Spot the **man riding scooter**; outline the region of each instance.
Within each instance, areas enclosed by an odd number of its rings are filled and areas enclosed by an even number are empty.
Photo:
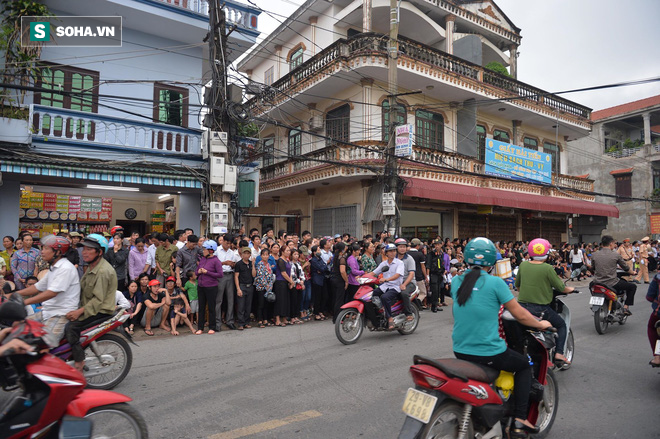
[[[414,259],[407,254],[408,248],[408,242],[402,238],[398,238],[395,242],[397,249],[397,257],[404,265],[405,278],[400,286],[404,312],[406,316],[406,321],[411,321],[414,319],[411,306],[410,295],[417,289],[415,280],[416,266]]]
[[[387,274],[380,281],[380,286],[372,293],[376,296],[381,295],[385,313],[388,319],[388,330],[394,330],[394,323],[391,310],[391,305],[396,302],[396,297],[401,291],[400,287],[403,282],[403,278],[405,274],[405,270],[403,262],[396,257],[397,247],[392,244],[387,244],[384,249],[384,253],[386,258],[374,271],[368,274],[376,277],[382,273],[384,268],[388,266]]]
[[[603,285],[616,291],[626,293],[626,300],[624,306],[624,313],[629,316],[633,314],[628,308],[634,304],[634,298],[636,291],[636,285],[625,280],[617,277],[617,265],[631,276],[637,274],[631,270],[626,262],[616,250],[616,243],[611,235],[604,235],[601,242],[603,248],[592,255],[592,267],[594,271],[594,283]]]

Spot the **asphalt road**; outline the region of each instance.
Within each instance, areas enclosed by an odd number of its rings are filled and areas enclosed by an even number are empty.
[[[222,332],[214,335],[139,338],[132,370],[127,379],[115,389],[134,398],[133,404],[146,418],[152,438],[313,438],[395,438],[404,420],[401,407],[405,393],[411,382],[408,371],[413,354],[441,357],[451,356],[451,311],[447,309],[440,313],[423,312],[418,330],[408,337],[395,333],[365,333],[356,345],[344,346],[336,339],[331,321],[306,323],[302,325]],[[645,334],[650,305],[644,299],[645,288],[642,284],[633,315],[624,326],[614,325],[604,336],[597,335],[588,305],[589,292],[568,297],[565,301],[572,311],[576,350],[572,369],[559,373],[559,413],[549,438],[603,438],[607,437],[646,438],[660,437],[658,426],[658,404],[660,400],[660,372],[647,366],[652,354]]]

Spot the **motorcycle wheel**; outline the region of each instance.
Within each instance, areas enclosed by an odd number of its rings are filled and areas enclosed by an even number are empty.
[[[90,345],[85,349],[85,365],[89,370],[85,372],[85,377],[87,381],[87,387],[91,389],[107,390],[113,388],[121,382],[130,371],[132,363],[132,352],[127,342],[123,337],[111,333],[107,333],[96,340],[96,344],[101,357],[108,356],[114,360],[106,366],[99,364],[99,359],[93,352]],[[98,368],[108,370],[98,375],[94,375]]]
[[[545,386],[542,400],[539,404],[538,410],[539,414],[537,424],[540,430],[540,432],[532,436],[533,438],[540,439],[547,437],[554,422],[557,414],[559,393],[555,376],[552,370],[548,370],[547,377],[547,383]]]
[[[602,305],[601,305],[598,311],[594,312],[594,320],[595,326],[597,333],[601,335],[605,333],[607,330],[609,323],[608,318],[607,320],[608,314],[607,301]]]
[[[464,410],[464,406],[454,401],[444,401],[436,410],[422,432],[420,438],[425,439],[453,439],[458,437],[459,430],[459,426]],[[468,424],[467,438],[474,438],[474,429],[471,417]]]
[[[569,330],[567,337],[566,346],[564,354],[568,361],[572,363],[574,355],[574,351],[575,347],[574,342],[574,337],[572,331],[573,330]],[[562,368],[558,369],[562,371],[568,370],[571,366],[571,364],[565,364]]]
[[[410,307],[412,307],[413,315],[413,321],[408,321],[404,323],[402,328],[397,331],[403,335],[409,335],[413,333],[419,325],[419,321],[420,317],[419,310],[416,304],[414,304]]]
[[[348,345],[356,343],[361,336],[364,330],[363,317],[356,308],[348,308],[342,310],[336,318],[335,331],[337,337],[343,344]]]
[[[148,439],[148,431],[146,423],[138,411],[126,403],[120,403],[97,407],[89,411],[85,417],[91,420],[93,424],[93,428],[92,439],[109,439],[113,438],[130,439]]]

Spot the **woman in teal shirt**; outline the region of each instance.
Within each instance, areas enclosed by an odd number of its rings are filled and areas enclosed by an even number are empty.
[[[512,429],[516,433],[538,433],[538,429],[527,420],[527,405],[532,382],[532,370],[525,356],[507,347],[506,342],[499,335],[499,312],[502,304],[523,325],[539,329],[551,328],[550,322],[543,320],[539,321],[517,302],[503,279],[490,275],[482,267],[489,271],[496,262],[497,248],[488,238],[475,238],[467,244],[464,253],[465,261],[471,268],[464,274],[452,280],[451,293],[453,300],[454,325],[452,337],[455,356],[460,359],[515,373],[514,378],[514,401],[516,421]]]

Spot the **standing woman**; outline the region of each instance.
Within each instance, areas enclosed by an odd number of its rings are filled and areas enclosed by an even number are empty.
[[[204,328],[206,321],[206,308],[208,305],[209,327],[208,334],[213,334],[220,328],[216,328],[216,299],[218,287],[218,279],[223,278],[223,271],[221,261],[213,255],[217,249],[217,243],[212,240],[207,240],[202,244],[203,252],[197,268],[199,309],[198,322],[198,329],[194,334],[199,335],[203,333]]]
[[[330,271],[326,263],[322,259],[320,249],[318,245],[314,245],[311,250],[312,252],[312,257],[310,260],[310,268],[312,280],[312,295],[314,311],[315,316],[314,317],[315,320],[325,320],[326,318],[322,311],[325,308],[327,299],[326,290],[324,286],[325,280]]]
[[[137,280],[140,275],[144,270],[146,263],[148,253],[145,247],[145,243],[144,239],[139,237],[135,239],[135,245],[129,249],[129,255],[128,267],[129,275],[129,280]]]
[[[301,307],[303,292],[305,287],[304,282],[305,281],[304,274],[300,260],[300,251],[294,248],[291,252],[291,278],[295,286],[291,289],[290,304],[290,311],[289,316],[292,323],[299,324],[304,323],[298,317]]]
[[[27,277],[35,275],[36,262],[37,258],[40,254],[39,250],[32,248],[33,240],[32,236],[28,233],[26,233],[21,236],[21,248],[14,252],[11,259],[11,269],[14,275],[14,281],[17,290],[26,288],[25,283]],[[16,243],[19,249],[19,239]]]
[[[347,303],[352,300],[359,287],[359,283],[356,278],[370,271],[361,270],[358,261],[360,250],[360,244],[354,243],[349,246],[348,250],[350,254],[347,259],[347,264],[350,269],[350,273],[348,275],[348,287],[347,287],[344,299],[344,303]]]
[[[652,302],[652,312],[649,319],[647,327],[647,332],[653,355],[653,359],[648,363],[654,368],[660,367],[660,355],[655,354],[655,349],[657,344],[660,339],[660,293],[659,282],[660,284],[659,274],[653,277],[646,295],[646,299],[650,302]]]
[[[339,314],[341,308],[344,304],[345,294],[348,287],[348,279],[346,251],[346,244],[342,242],[339,242],[334,245],[334,251],[332,271],[332,276],[330,280],[333,293],[334,302],[333,311],[333,323],[335,323],[337,315]]]
[[[257,324],[262,328],[272,325],[268,322],[269,316],[269,307],[270,303],[265,300],[265,293],[273,290],[273,271],[268,261],[270,252],[266,247],[260,251],[260,259],[255,263],[256,267],[256,272],[255,283],[257,304],[256,313]]]
[[[276,296],[274,306],[275,326],[285,326],[289,323],[287,317],[290,312],[290,290],[294,288],[294,283],[291,277],[291,271],[292,265],[289,259],[291,250],[287,247],[283,247],[282,254],[277,260],[276,267],[276,276],[273,288]],[[274,243],[271,250],[277,245]]]
[[[6,266],[6,270],[5,279],[9,281],[13,280],[11,269],[11,258],[15,250],[14,248],[15,240],[12,236],[5,236],[3,239],[3,246],[6,249],[0,252],[0,256],[4,261]]]
[[[104,256],[106,260],[110,263],[115,270],[117,275],[117,290],[124,291],[126,287],[127,270],[128,260],[128,250],[123,248],[122,237],[122,233],[116,233],[113,237],[113,247],[107,250]]]
[[[581,268],[584,262],[582,250],[579,248],[578,244],[574,244],[573,249],[570,253],[571,270],[574,271]]]

